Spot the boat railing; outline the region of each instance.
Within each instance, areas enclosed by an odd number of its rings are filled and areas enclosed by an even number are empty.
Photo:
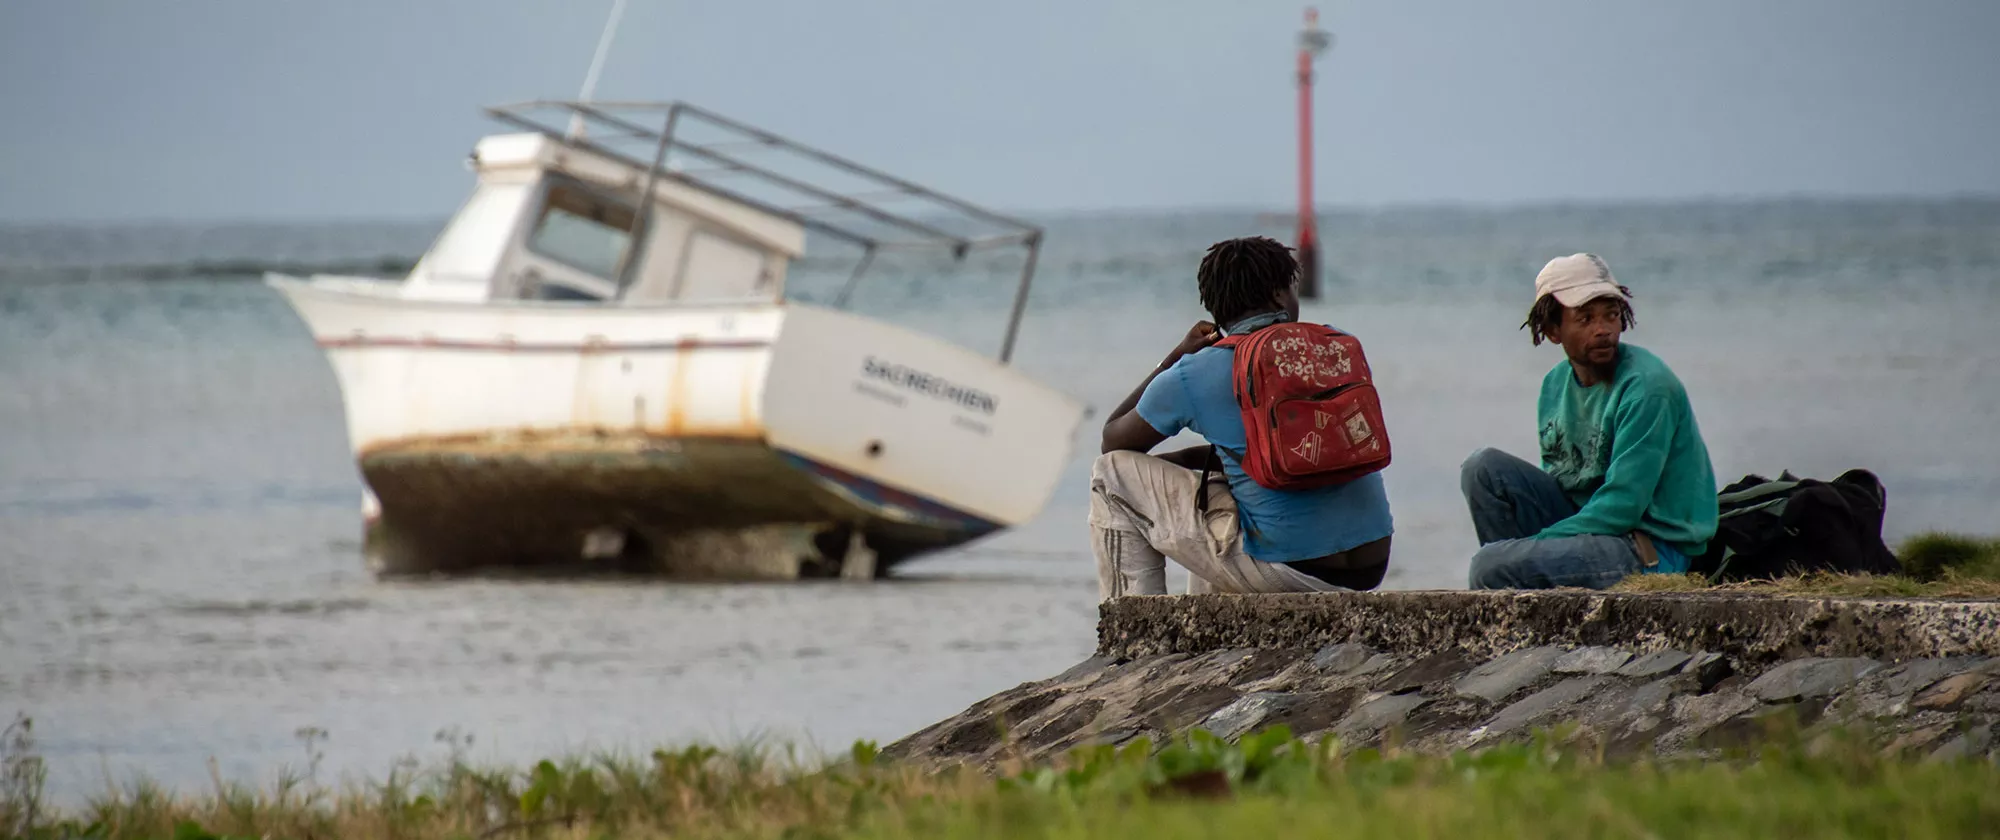
[[[878,253],[886,251],[944,251],[957,260],[978,249],[1023,248],[1025,257],[998,357],[1004,364],[1011,359],[1042,242],[1042,228],[685,102],[642,102],[535,100],[485,108],[492,118],[620,162],[646,173],[641,195],[650,195],[657,179],[665,179],[734,201],[862,249],[861,256],[833,303],[843,308]],[[633,229],[644,226],[652,201],[642,201]]]

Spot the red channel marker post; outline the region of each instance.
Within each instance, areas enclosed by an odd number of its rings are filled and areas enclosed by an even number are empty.
[[[1298,109],[1299,198],[1297,248],[1301,274],[1299,296],[1303,299],[1316,299],[1319,295],[1319,249],[1313,193],[1312,109],[1313,60],[1332,44],[1332,36],[1318,27],[1318,16],[1315,8],[1309,7],[1305,11],[1305,28],[1300,32],[1297,62]]]

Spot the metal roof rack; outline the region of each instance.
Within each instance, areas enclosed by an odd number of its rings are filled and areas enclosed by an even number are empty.
[[[656,179],[667,179],[736,201],[861,248],[864,253],[834,303],[844,307],[858,281],[881,251],[944,250],[959,260],[972,250],[1024,247],[1026,256],[998,359],[1010,361],[1042,240],[1041,228],[684,102],[646,102],[535,100],[488,107],[484,112],[498,120],[621,162],[647,173],[640,195],[650,195]],[[644,224],[651,202],[641,202],[634,229]]]

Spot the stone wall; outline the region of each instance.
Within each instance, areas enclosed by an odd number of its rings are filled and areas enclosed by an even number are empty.
[[[1520,738],[1561,723],[1572,737],[1593,739],[1612,753],[1708,753],[1751,742],[1779,718],[1810,730],[1844,727],[1874,739],[1882,748],[1936,755],[1995,754],[2000,711],[2000,603],[1920,600],[1853,600],[1717,594],[1610,594],[1567,592],[1432,592],[1123,598],[1101,607],[1098,654],[1063,674],[1010,689],[888,747],[892,757],[991,764],[1008,757],[1036,759],[1089,743],[1122,743],[1145,734],[1156,741],[1198,726],[1230,739],[1281,722],[1300,735],[1333,734],[1354,745],[1396,744],[1419,751],[1447,751]]]

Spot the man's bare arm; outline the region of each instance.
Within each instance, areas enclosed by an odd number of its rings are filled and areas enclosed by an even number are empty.
[[[1148,452],[1167,438],[1138,415],[1135,409],[1142,395],[1155,378],[1184,356],[1208,346],[1221,337],[1214,324],[1203,320],[1192,327],[1180,343],[1111,413],[1106,422],[1101,439],[1101,452],[1124,451]]]
[[[1187,469],[1199,471],[1208,465],[1211,449],[1209,445],[1204,444],[1160,454],[1155,456]]]

